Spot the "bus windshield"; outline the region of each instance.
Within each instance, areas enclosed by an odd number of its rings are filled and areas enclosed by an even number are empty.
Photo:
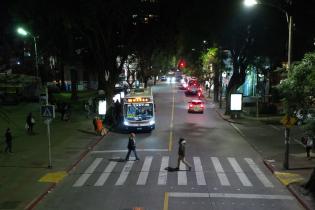
[[[134,121],[148,120],[153,117],[153,104],[151,103],[139,103],[135,104],[125,104],[125,109],[124,114],[128,121],[129,120],[136,120]]]

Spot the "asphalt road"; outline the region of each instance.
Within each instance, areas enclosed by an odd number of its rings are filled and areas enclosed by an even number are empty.
[[[133,209],[162,210],[222,209],[226,210],[235,209],[249,210],[270,209],[280,209],[293,210],[302,209],[300,205],[288,191],[267,169],[262,162],[262,158],[229,123],[221,119],[208,100],[204,114],[187,114],[187,102],[193,97],[186,97],[183,91],[178,89],[176,84],[163,83],[154,87],[154,95],[156,103],[156,129],[151,133],[138,133],[136,137],[138,154],[141,161],[118,161],[125,158],[128,134],[110,133],[62,182],[35,208],[49,210],[98,210],[102,209],[111,210],[129,210]],[[166,171],[165,167],[176,167],[178,143],[179,137],[183,137],[187,140],[186,153],[186,158],[193,166],[191,171],[187,171],[183,164],[180,171]]]

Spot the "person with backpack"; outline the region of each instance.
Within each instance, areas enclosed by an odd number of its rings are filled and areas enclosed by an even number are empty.
[[[128,152],[126,156],[125,161],[128,161],[129,159],[129,157],[132,150],[135,156],[136,160],[140,160],[137,154],[136,149],[135,133],[130,133],[128,141],[128,147],[127,145],[128,151]]]
[[[186,154],[185,150],[186,142],[184,138],[180,138],[179,141],[178,155],[177,168],[176,166],[175,170],[179,170],[180,168],[180,164],[181,160],[187,167],[190,172],[192,167],[190,163],[185,160],[185,152]]]

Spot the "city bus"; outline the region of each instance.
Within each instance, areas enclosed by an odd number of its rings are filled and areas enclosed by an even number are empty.
[[[155,109],[152,91],[151,88],[137,88],[131,90],[129,94],[124,97],[123,102],[123,122],[125,130],[130,131],[152,131],[155,127]]]

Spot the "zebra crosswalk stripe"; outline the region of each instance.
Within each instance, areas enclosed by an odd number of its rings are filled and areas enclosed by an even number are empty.
[[[275,187],[274,186],[263,173],[260,169],[251,158],[244,158],[244,159],[248,164],[251,168],[258,178],[262,183],[265,187],[271,188]]]
[[[104,158],[96,158],[93,162],[80,177],[74,184],[73,186],[76,187],[80,187],[84,185],[84,184],[91,175],[95,170],[100,163],[103,159]]]
[[[212,162],[214,166],[215,170],[220,181],[221,185],[226,186],[230,186],[230,183],[227,177],[219,160],[217,157],[211,157]]]
[[[106,181],[108,178],[110,174],[113,170],[114,168],[117,164],[117,162],[110,161],[108,165],[107,166],[104,171],[94,185],[95,186],[103,186]]]
[[[147,157],[146,157],[142,168],[140,174],[138,178],[137,185],[145,185],[148,177],[149,172],[153,157],[151,156]]]
[[[180,168],[179,166],[180,171],[178,171],[178,185],[187,185],[187,175],[185,169],[186,171],[186,166],[184,164],[180,163]]]
[[[158,185],[166,185],[167,179],[167,170],[165,170],[166,166],[167,168],[169,164],[169,157],[167,156],[163,156],[162,158],[161,167],[160,165],[160,170],[158,178]]]
[[[248,186],[246,187],[252,186],[252,184],[249,180],[246,175],[241,168],[237,162],[235,158],[230,157],[228,158],[227,158],[231,165],[233,169],[236,173],[243,185],[244,186]]]
[[[117,185],[123,185],[125,182],[129,174],[134,163],[134,161],[127,161],[125,165],[116,183],[114,184]]]
[[[193,157],[195,168],[195,170],[197,182],[198,185],[206,185],[206,183],[203,170],[201,163],[200,157]]]

